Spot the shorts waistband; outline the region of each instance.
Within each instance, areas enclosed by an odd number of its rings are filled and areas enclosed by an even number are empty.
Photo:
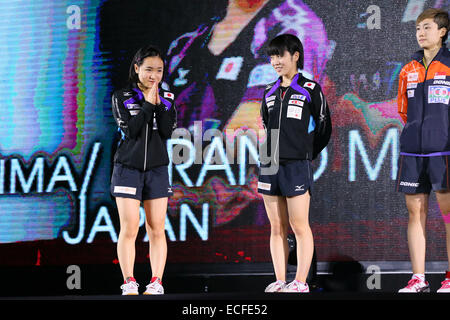
[[[409,156],[422,157],[426,157],[443,156],[450,155],[450,151],[446,151],[444,152],[438,152],[427,154],[418,154],[412,153],[400,152],[400,155]]]

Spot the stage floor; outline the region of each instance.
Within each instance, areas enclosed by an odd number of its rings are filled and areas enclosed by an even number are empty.
[[[224,292],[220,293],[204,293],[178,294],[172,293],[161,295],[140,295],[136,296],[106,295],[72,295],[50,296],[29,296],[7,297],[0,297],[0,300],[34,300],[38,301],[53,300],[79,301],[88,300],[114,300],[127,301],[131,300],[146,301],[171,302],[178,301],[183,303],[192,302],[197,304],[203,301],[219,304],[237,304],[261,302],[273,302],[277,303],[282,302],[298,301],[321,300],[378,300],[376,301],[388,300],[450,300],[450,294],[439,294],[434,292],[418,294],[404,294],[380,292],[365,293],[357,292],[313,292],[306,294],[278,293],[274,294],[249,292]]]
[[[267,285],[275,280],[270,264],[239,266],[225,266],[211,265],[206,270],[198,266],[168,266],[163,279],[163,283],[166,295],[160,296],[148,296],[122,297],[120,287],[122,283],[121,271],[118,265],[90,265],[80,266],[80,280],[77,288],[69,289],[72,275],[65,267],[0,267],[1,280],[0,299],[50,299],[73,300],[105,300],[118,299],[141,300],[196,300],[272,300],[277,301],[295,299],[389,299],[404,299],[403,295],[397,295],[398,290],[406,285],[411,276],[411,272],[387,272],[376,274],[368,273],[356,263],[342,263],[327,272],[319,272],[311,273],[308,279],[311,293],[307,295],[289,294],[265,294],[264,290]],[[150,269],[148,265],[135,265],[135,277],[140,286],[139,291],[143,292],[150,279]],[[430,282],[431,297],[441,285],[445,274],[441,272],[426,273],[427,282]],[[295,277],[295,266],[289,266],[287,276],[288,281]]]

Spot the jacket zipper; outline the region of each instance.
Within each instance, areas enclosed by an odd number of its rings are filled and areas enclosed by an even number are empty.
[[[427,74],[428,70],[438,54],[436,54],[436,55],[428,65],[426,68],[422,57],[422,63],[424,66],[426,71],[425,73],[424,80],[423,99],[423,103],[422,118],[420,130],[421,130],[420,139],[420,150],[421,154],[424,154],[422,146],[423,137],[422,136],[423,130],[423,126],[425,110],[426,104],[427,106],[426,99],[426,88]]]
[[[147,146],[148,130],[148,124],[146,124],[145,142],[144,155],[144,171],[146,170],[147,154]]]
[[[284,96],[282,91],[280,88],[280,98],[281,102],[280,105],[279,122],[278,135],[277,140],[277,144],[275,149],[275,153],[276,155],[279,148],[279,140],[281,129],[281,121],[283,106],[284,97],[286,96],[288,91],[291,88],[289,87],[285,90]],[[275,164],[277,164],[276,159],[277,158],[274,158]]]

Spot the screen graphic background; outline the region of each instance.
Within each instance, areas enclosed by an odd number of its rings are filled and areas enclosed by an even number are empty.
[[[125,85],[129,64],[136,50],[146,44],[157,44],[167,56],[165,85],[175,94],[178,113],[178,126],[194,133],[196,121],[201,121],[200,133],[217,128],[224,136],[216,143],[200,140],[189,145],[190,151],[202,151],[207,159],[206,146],[224,161],[226,141],[235,143],[234,163],[219,165],[204,163],[169,166],[175,195],[170,199],[166,228],[169,246],[168,263],[241,263],[270,262],[269,241],[270,228],[260,194],[256,193],[257,169],[252,154],[258,147],[250,142],[244,146],[245,154],[237,154],[239,141],[225,132],[261,129],[259,107],[265,85],[276,78],[265,52],[268,42],[279,33],[293,33],[301,39],[305,49],[305,67],[302,73],[320,84],[330,105],[334,130],[329,146],[314,163],[315,179],[310,215],[318,261],[409,261],[406,237],[407,213],[403,196],[395,192],[399,138],[402,127],[396,104],[398,73],[418,48],[415,38],[415,18],[424,8],[432,6],[448,9],[447,1],[377,1],[370,5],[365,1],[352,1],[344,5],[339,1],[169,1],[84,1],[35,1],[23,5],[23,1],[8,1],[0,5],[0,90],[2,94],[0,138],[0,264],[15,266],[117,263],[116,245],[119,228],[117,209],[109,193],[109,184],[118,129],[111,115],[111,92]],[[444,225],[433,196],[428,221],[427,259],[446,261]],[[137,262],[146,262],[148,255],[142,210],[136,257]]]

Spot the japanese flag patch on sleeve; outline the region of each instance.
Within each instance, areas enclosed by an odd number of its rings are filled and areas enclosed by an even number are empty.
[[[174,94],[170,92],[164,92],[164,98],[168,98],[173,100],[174,98]]]
[[[311,89],[311,90],[314,89],[314,88],[316,84],[312,82],[305,82],[304,87]]]

